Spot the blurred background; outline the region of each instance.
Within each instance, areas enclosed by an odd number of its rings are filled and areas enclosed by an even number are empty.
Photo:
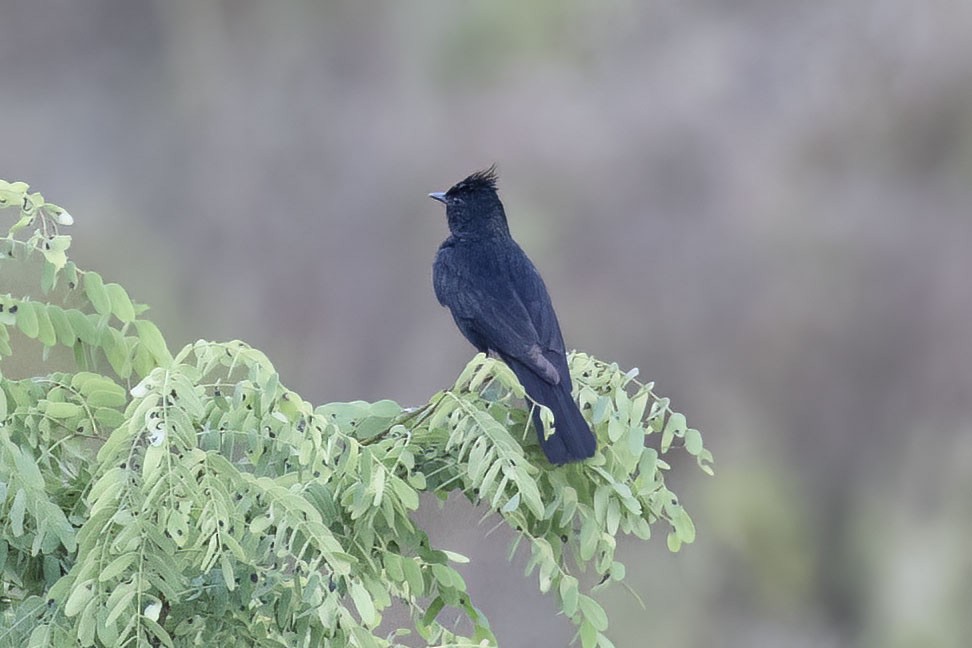
[[[951,0],[862,2],[576,1],[288,2],[161,0],[6,0],[0,8],[0,178],[26,181],[75,215],[73,257],[146,302],[174,349],[197,338],[245,340],[269,354],[288,385],[313,402],[389,398],[414,406],[453,381],[473,352],[432,295],[429,266],[446,229],[443,208],[425,196],[497,161],[511,228],[545,276],[570,346],[642,371],[704,435],[716,458],[716,478],[706,478],[686,461],[671,476],[698,528],[698,542],[671,556],[662,537],[624,545],[620,555],[647,611],[620,587],[603,595],[616,645],[856,647],[966,646],[972,631],[972,413],[972,212],[972,3]],[[421,513],[438,545],[473,556],[463,573],[504,646],[565,646],[573,629],[522,575],[523,559],[506,564],[507,535],[475,525],[482,512],[455,500],[444,513],[429,502]]]

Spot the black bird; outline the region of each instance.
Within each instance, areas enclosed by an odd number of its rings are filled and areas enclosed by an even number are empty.
[[[497,194],[495,165],[488,169],[474,173],[443,193],[430,193],[430,197],[445,204],[450,235],[439,247],[433,267],[433,283],[438,302],[449,308],[460,331],[481,352],[493,352],[509,365],[533,401],[547,406],[553,412],[555,433],[545,440],[538,408],[533,417],[542,449],[551,463],[560,464],[591,458],[596,449],[596,440],[571,395],[572,388],[563,339],[555,312],[542,278],[530,260],[511,236],[503,206]]]

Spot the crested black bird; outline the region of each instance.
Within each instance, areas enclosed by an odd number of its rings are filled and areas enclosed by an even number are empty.
[[[439,247],[433,267],[433,284],[438,301],[450,310],[459,330],[480,352],[492,352],[502,358],[513,371],[533,401],[547,406],[553,412],[555,433],[545,440],[538,408],[533,417],[541,447],[551,463],[560,464],[591,458],[596,449],[596,440],[571,395],[572,387],[562,334],[544,282],[535,267],[510,234],[504,208],[497,194],[495,165],[489,169],[474,173],[444,192],[428,194],[432,198],[445,204],[450,235]]]

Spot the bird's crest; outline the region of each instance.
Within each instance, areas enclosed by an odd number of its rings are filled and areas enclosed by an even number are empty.
[[[496,165],[495,163],[488,168],[475,172],[450,188],[447,194],[452,195],[466,191],[471,191],[479,189],[488,189],[496,192],[498,177]]]

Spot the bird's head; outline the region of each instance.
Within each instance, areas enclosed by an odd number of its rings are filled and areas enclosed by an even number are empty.
[[[445,204],[449,228],[454,235],[465,237],[504,235],[508,236],[509,232],[503,206],[497,194],[497,174],[495,164],[487,169],[476,172],[454,185],[446,192],[429,193],[430,197]]]

